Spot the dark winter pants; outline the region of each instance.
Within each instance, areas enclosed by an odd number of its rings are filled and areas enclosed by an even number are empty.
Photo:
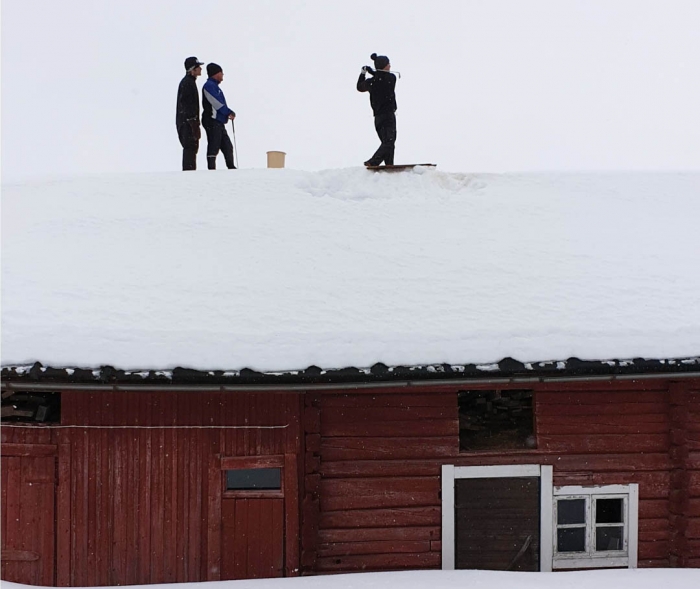
[[[183,171],[192,170],[196,170],[196,158],[199,147],[199,139],[194,136],[193,129],[189,122],[185,121],[180,126],[178,130],[179,139],[183,149],[182,167]]]
[[[223,153],[227,168],[230,169],[235,169],[233,157],[233,147],[224,125],[216,120],[207,125],[206,130],[208,143],[207,148],[207,161],[208,169],[212,170],[216,169],[216,159],[220,150]]]
[[[394,165],[394,159],[395,143],[397,134],[396,125],[396,118],[394,112],[375,116],[375,128],[381,142],[380,147],[370,159],[368,165],[379,165],[383,162],[387,165]]]

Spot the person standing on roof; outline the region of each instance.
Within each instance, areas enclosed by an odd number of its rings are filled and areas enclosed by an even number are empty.
[[[383,162],[387,165],[394,165],[394,159],[395,143],[397,134],[395,113],[397,106],[395,92],[396,76],[390,72],[390,59],[386,56],[379,56],[374,52],[371,57],[374,63],[375,71],[367,65],[363,67],[357,82],[357,90],[361,92],[369,92],[371,105],[374,115],[375,128],[381,142],[380,146],[372,157],[363,164],[366,166],[374,166],[379,165]],[[366,79],[366,73],[372,74],[372,78]]]
[[[233,147],[226,130],[227,121],[235,119],[235,113],[228,107],[223,93],[220,87],[224,74],[221,66],[215,63],[208,63],[207,68],[208,79],[203,86],[202,95],[203,110],[202,123],[207,134],[207,161],[208,169],[212,170],[216,169],[216,160],[218,153],[222,152],[228,169],[235,169],[233,157]]]
[[[179,139],[183,149],[182,167],[183,171],[196,170],[196,156],[198,151],[201,134],[199,115],[199,97],[196,82],[196,78],[201,75],[203,62],[199,62],[196,57],[188,57],[184,63],[186,74],[179,84],[177,97],[176,116],[176,127]]]

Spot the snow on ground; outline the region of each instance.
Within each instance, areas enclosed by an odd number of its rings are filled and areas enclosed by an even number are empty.
[[[146,368],[252,369],[270,371],[347,366],[490,363],[509,356],[524,362],[569,358],[600,359],[689,357],[700,354],[700,230],[700,173],[452,174],[421,168],[411,172],[383,174],[353,168],[315,172],[264,169],[212,172],[109,175],[3,185],[2,246],[2,365],[23,364],[37,360],[46,365],[91,367],[106,364],[125,369]]]
[[[685,589],[697,589],[700,585],[700,569],[635,569],[631,570],[603,570],[579,572],[537,573],[524,573],[481,571],[412,571],[385,573],[365,573],[280,579],[231,581],[156,585],[160,587],[178,587],[182,589],[400,589],[615,589],[657,589],[662,588]],[[27,589],[25,585],[3,582],[4,589]],[[154,585],[132,586],[142,589],[152,589]]]

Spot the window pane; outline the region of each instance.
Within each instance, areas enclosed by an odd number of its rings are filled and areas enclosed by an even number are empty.
[[[261,468],[259,469],[244,469],[230,470],[226,471],[226,476],[227,490],[277,490],[281,489],[281,468]]]
[[[585,523],[585,499],[572,499],[568,500],[558,500],[557,505],[557,524],[560,525],[581,524]]]
[[[598,499],[596,502],[596,523],[623,523],[623,498],[616,498],[614,499]]]
[[[618,551],[623,550],[623,527],[596,527],[596,551]]]
[[[580,552],[585,552],[585,528],[566,528],[557,530],[557,550],[559,553]]]

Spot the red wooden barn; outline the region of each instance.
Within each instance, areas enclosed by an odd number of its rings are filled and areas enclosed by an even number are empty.
[[[135,375],[107,368],[96,371],[6,368],[3,372],[2,483],[2,578],[28,584],[67,586],[121,585],[405,569],[465,568],[536,570],[600,567],[700,567],[700,373],[697,361],[602,363],[571,361],[538,371],[506,360],[486,379],[475,366],[397,369],[375,366],[370,373],[349,370],[323,373],[313,369],[288,375],[201,373],[183,370]]]
[[[320,172],[244,170],[231,174],[148,174],[53,180],[3,186],[2,507],[2,579],[43,586],[121,585],[413,569],[561,570],[612,567],[699,567],[700,557],[700,314],[697,266],[700,174],[446,174],[434,169],[382,176],[360,168]]]

